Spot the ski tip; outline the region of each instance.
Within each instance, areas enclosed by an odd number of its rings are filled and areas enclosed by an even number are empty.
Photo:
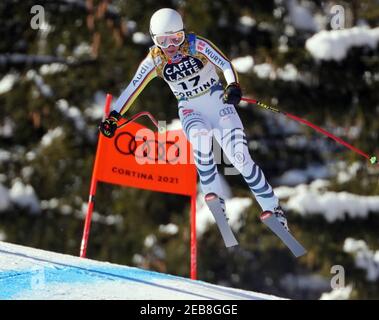
[[[214,198],[218,198],[217,194],[213,193],[209,193],[205,195],[205,201],[210,201],[216,199]]]
[[[262,211],[260,218],[262,221],[270,217],[273,213],[270,211],[264,211],[263,213]]]

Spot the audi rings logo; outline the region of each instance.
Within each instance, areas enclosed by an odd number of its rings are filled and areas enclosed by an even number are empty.
[[[222,117],[233,114],[237,113],[236,112],[234,108],[230,106],[224,108],[219,111],[219,116]]]
[[[125,131],[120,133],[115,137],[114,142],[116,150],[121,154],[127,156],[134,156],[137,162],[145,164],[146,163],[178,163],[181,152],[179,144],[175,141],[169,141],[166,139],[159,139],[154,135],[138,134],[134,135],[129,132]]]

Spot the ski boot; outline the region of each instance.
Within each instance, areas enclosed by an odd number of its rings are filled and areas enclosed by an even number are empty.
[[[279,237],[282,241],[291,251],[295,257],[299,257],[306,254],[306,250],[296,239],[289,231],[286,217],[284,212],[282,208],[279,206],[272,211],[266,211],[262,212],[261,216],[261,220],[273,233]]]
[[[223,198],[219,197],[219,202],[220,200],[221,207],[224,213],[226,220],[229,221],[229,219],[226,213],[226,209],[225,200]]]
[[[261,217],[266,214],[268,213],[272,214],[273,213],[279,222],[283,225],[285,229],[289,232],[289,228],[288,226],[287,219],[283,210],[280,205],[279,207],[274,208],[274,212],[270,211],[266,211],[262,212]]]

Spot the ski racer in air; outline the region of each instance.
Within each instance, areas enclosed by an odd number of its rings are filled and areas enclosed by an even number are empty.
[[[109,116],[100,124],[100,131],[107,137],[113,137],[117,128],[117,121],[123,117],[141,92],[153,78],[159,77],[166,81],[178,101],[178,113],[184,131],[193,148],[194,158],[203,192],[206,198],[210,196],[216,196],[225,213],[225,203],[222,197],[223,192],[212,148],[212,138],[215,138],[232,164],[242,175],[263,211],[273,213],[280,223],[288,230],[286,217],[272,188],[261,169],[252,159],[249,153],[247,141],[243,126],[235,107],[239,104],[242,94],[237,74],[228,58],[210,41],[193,33],[186,33],[181,15],[173,9],[165,8],[155,12],[150,21],[150,34],[155,45],[151,47],[146,57],[140,64],[132,80],[116,101]],[[227,84],[224,90],[216,71],[221,70]]]

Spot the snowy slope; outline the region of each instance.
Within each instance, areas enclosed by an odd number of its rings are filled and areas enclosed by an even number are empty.
[[[264,300],[281,299],[274,296],[219,286],[200,281],[195,281],[184,278],[140,269],[75,257],[7,243],[0,241],[0,299],[55,299],[59,300],[68,299],[139,299],[143,300],[152,299],[177,300],[185,299],[192,300],[208,299],[213,300],[229,300],[233,299],[242,300]]]

